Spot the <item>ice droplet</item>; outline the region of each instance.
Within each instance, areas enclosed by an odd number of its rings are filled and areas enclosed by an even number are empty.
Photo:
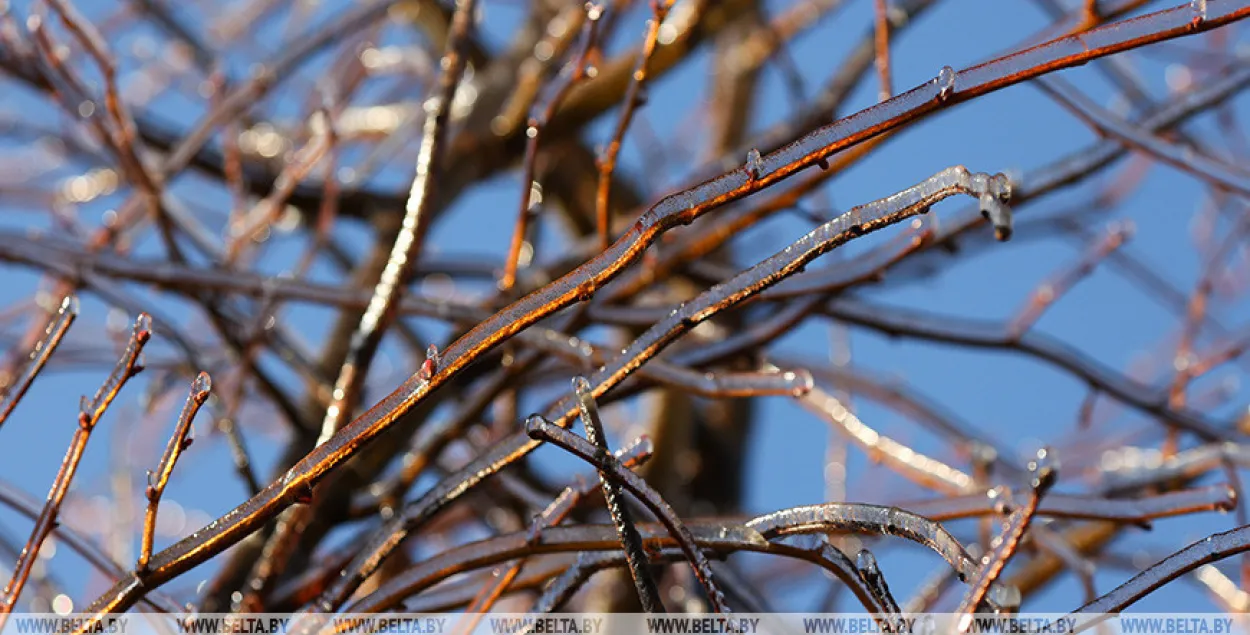
[[[78,299],[75,295],[67,295],[62,301],[59,312],[68,314],[75,317],[78,315],[80,307]]]
[[[206,399],[212,388],[211,376],[207,372],[201,371],[193,381],[191,388],[191,392],[195,398],[202,400]]]
[[[1043,491],[1049,488],[1057,477],[1058,461],[1052,449],[1042,447],[1037,453],[1034,459],[1030,460],[1027,466],[1031,475],[1031,487],[1036,490]]]
[[[146,313],[140,313],[136,318],[133,329],[133,333],[138,334],[142,332],[150,332],[152,329],[152,319],[150,315]]]
[[[1199,26],[1205,22],[1207,18],[1207,0],[1191,0],[1190,6],[1192,15],[1190,24],[1196,27]]]
[[[939,92],[938,97],[939,101],[945,101],[954,93],[955,85],[955,71],[949,66],[943,66],[936,78],[936,82],[939,87]]]
[[[753,148],[748,153],[745,168],[747,172],[749,179],[753,181],[759,178],[763,170],[763,162],[761,154],[758,149]]]
[[[995,583],[988,592],[989,599],[998,606],[1007,609],[1014,609],[1019,607],[1022,601],[1022,596],[1019,588],[1013,585]]]
[[[879,574],[879,567],[874,555],[868,549],[861,549],[857,556],[857,568],[866,575],[875,576]]]

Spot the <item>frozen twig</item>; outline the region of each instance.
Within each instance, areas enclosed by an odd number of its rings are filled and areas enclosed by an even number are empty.
[[[893,93],[890,63],[890,9],[886,0],[874,0],[874,20],[876,55],[875,63],[880,82],[879,92],[880,102],[889,99]]]
[[[1063,81],[1056,78],[1038,78],[1037,83],[1046,93],[1103,132],[1132,147],[1146,152],[1162,161],[1243,196],[1250,195],[1250,173],[1243,172],[1224,163],[1204,156],[1189,148],[1176,145],[1140,128],[1127,123],[1102,110]]]
[[[55,526],[64,497],[68,491],[91,434],[102,416],[128,380],[142,370],[142,352],[152,333],[151,318],[146,314],[140,314],[134,324],[129,342],[120,360],[92,398],[82,398],[74,435],[42,511],[14,569],[13,575],[0,598],[0,629],[14,608],[45,539]]]
[[[654,577],[648,569],[647,555],[630,511],[626,505],[621,485],[611,478],[606,470],[600,468],[599,475],[606,503],[614,524],[616,526],[642,608],[647,613],[665,612]],[[606,462],[610,449],[607,443],[606,433],[589,382],[580,376],[573,379],[573,389],[579,405],[580,417],[588,439],[595,449],[596,462]]]
[[[1106,619],[1107,615],[1117,613],[1166,583],[1202,566],[1250,550],[1250,527],[1240,527],[1226,532],[1214,534],[1193,543],[1149,567],[1112,591],[1085,605],[1073,613],[1074,616],[1089,615],[1093,617],[1078,621],[1083,628],[1089,628]]]
[[[611,222],[609,204],[611,182],[620,150],[636,109],[645,102],[645,85],[649,77],[650,63],[658,42],[660,29],[674,0],[651,0],[652,16],[647,25],[647,32],[621,110],[613,135],[597,162],[599,175],[596,196],[596,218],[600,247],[606,250],[611,243]]]
[[[568,78],[560,84],[539,116],[531,117],[527,124],[526,135],[527,139],[522,171],[522,193],[520,206],[503,273],[497,285],[501,291],[509,291],[515,283],[521,252],[527,238],[529,220],[535,213],[535,209],[542,199],[541,188],[535,180],[535,175],[539,144],[544,130],[573,86],[594,72],[591,68],[591,55],[597,50],[600,21],[604,12],[603,8],[588,2],[585,7],[587,24],[584,44]]]
[[[595,481],[578,477],[576,483],[567,487],[539,514],[534,519],[530,530],[536,541],[544,528],[560,524],[595,488]],[[496,570],[489,583],[480,590],[464,612],[471,617],[461,624],[460,633],[470,634],[478,621],[478,616],[488,611],[491,605],[508,587],[520,572],[527,560],[520,558],[503,571]],[[642,464],[651,455],[651,440],[644,437],[616,454],[616,459],[628,470]],[[560,577],[565,577],[571,571],[581,566],[581,557],[578,562]],[[637,528],[632,529],[641,546],[641,538],[637,536]],[[584,574],[587,576],[598,568],[592,568]],[[532,611],[543,612],[541,608],[536,607]],[[544,598],[553,594],[549,589]],[[553,584],[553,588],[559,584],[558,579]],[[619,554],[603,554],[615,557]],[[580,583],[571,587],[574,591]],[[545,604],[540,600],[539,607]]]
[[[151,478],[145,491],[145,495],[148,501],[144,519],[140,552],[135,569],[141,576],[146,570],[152,553],[159,503],[178,459],[181,454],[193,441],[193,420],[199,409],[209,397],[211,390],[211,379],[207,373],[201,372],[192,382],[189,394],[156,471],[150,474]]]
[[[975,486],[974,479],[968,474],[936,459],[916,451],[889,437],[883,435],[863,422],[830,393],[818,387],[812,389],[808,394],[799,398],[799,403],[808,410],[829,421],[843,434],[865,451],[872,460],[881,461],[907,478],[923,486],[953,494],[959,494],[972,490]]]
[[[669,530],[682,549],[708,595],[712,609],[718,613],[730,613],[722,593],[716,585],[708,561],[696,544],[693,536],[669,504],[643,480],[635,474],[622,466],[615,458],[596,450],[596,446],[563,428],[556,426],[539,416],[533,416],[526,422],[526,431],[530,436],[556,445],[595,465],[601,472],[601,477],[609,475],[636,496]]]
[[[4,423],[22,398],[58,346],[77,316],[78,310],[78,299],[71,295],[64,298],[45,329],[43,337],[36,342],[21,370],[21,375],[7,387],[0,399],[0,427]]]
[[[885,579],[884,574],[880,569],[875,556],[867,549],[861,549],[857,557],[856,567],[862,577],[880,601],[885,610],[886,616],[897,618],[900,614],[900,607],[890,591]]]
[[[965,633],[969,627],[969,620],[983,602],[1005,566],[1015,552],[1034,517],[1042,498],[1053,484],[1056,477],[1056,470],[1052,451],[1042,448],[1029,466],[1031,479],[1030,486],[1032,491],[1027,504],[1012,512],[1004,524],[1002,533],[995,537],[990,546],[990,552],[985,555],[975,577],[970,583],[970,589],[961,602],[957,611],[960,615],[960,630]]]

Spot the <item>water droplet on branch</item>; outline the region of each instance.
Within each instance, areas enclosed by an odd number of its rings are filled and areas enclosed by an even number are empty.
[[[1207,0],[1191,0],[1190,7],[1192,16],[1190,22],[1192,26],[1197,27],[1203,24],[1207,18]]]
[[[955,90],[955,81],[956,75],[954,70],[949,66],[944,66],[939,72],[935,81],[939,87],[938,100],[945,101],[951,97]]]
[[[748,153],[745,168],[750,181],[755,181],[759,179],[762,173],[764,168],[762,156],[758,149],[753,148]]]

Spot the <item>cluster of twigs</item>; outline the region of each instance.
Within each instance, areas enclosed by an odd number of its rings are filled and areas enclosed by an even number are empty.
[[[0,229],[0,260],[43,275],[44,289],[7,319],[29,318],[0,374],[0,422],[36,414],[17,408],[37,378],[55,368],[82,295],[139,316],[119,362],[93,398],[83,400],[70,448],[42,508],[0,482],[0,502],[36,521],[0,600],[0,622],[30,597],[33,566],[50,535],[82,554],[111,584],[74,609],[98,615],[126,610],[319,612],[517,608],[552,612],[574,604],[616,610],[769,610],[777,605],[764,579],[793,568],[739,568],[732,554],[752,551],[816,565],[877,617],[943,606],[962,613],[1017,610],[1047,583],[1067,573],[1083,581],[1087,612],[1114,612],[1190,572],[1228,610],[1250,608],[1250,596],[1210,562],[1250,550],[1244,526],[1175,551],[1116,589],[1099,594],[1094,567],[1115,562],[1114,539],[1163,518],[1234,508],[1242,525],[1239,469],[1250,463],[1242,426],[1221,416],[1230,397],[1196,396],[1194,385],[1243,359],[1250,335],[1224,324],[1210,306],[1236,276],[1250,187],[1233,98],[1250,84],[1250,65],[1227,45],[1250,2],[1199,0],[1172,8],[1141,0],[1034,2],[1053,18],[1036,36],[977,66],[935,69],[934,77],[902,92],[892,49],[921,13],[943,11],[939,0],[874,0],[864,39],[845,59],[819,61],[828,82],[810,98],[790,48],[845,8],[840,0],[797,0],[771,15],[761,0],[538,2],[379,0],[329,7],[327,16],[275,2],[238,3],[204,27],[188,19],[199,7],[133,0],[86,17],[66,0],[37,1],[0,12],[0,61],[5,89],[65,114],[6,121],[0,205],[49,215],[50,225]],[[1053,438],[1026,463],[1000,442],[1022,432],[985,433],[922,396],[923,377],[905,384],[835,360],[788,353],[779,339],[818,322],[909,340],[1020,354],[1088,387],[1073,421],[1080,442]],[[954,167],[841,212],[813,212],[825,185],[934,113],[1029,80],[1098,134],[1097,142],[1011,176]],[[144,459],[148,477],[134,565],[58,519],[91,433],[142,362],[149,341],[164,350],[151,393],[168,393],[179,376],[192,387],[162,457]],[[1104,265],[1177,312],[1181,328],[1163,391],[1035,327],[1051,308]],[[1041,237],[1078,240],[1086,252],[1036,288],[1014,316],[995,323],[894,308],[872,299],[873,290],[925,276],[1015,236],[1003,249]],[[1189,293],[1127,250],[1133,226],[1120,221],[1098,231],[1094,215],[1124,206],[1154,161],[1201,183],[1212,204],[1204,219],[1227,233],[1203,252],[1199,281]],[[790,400],[830,426],[828,501],[750,517],[743,510],[751,425],[777,425],[751,406],[767,399]],[[659,82],[704,57],[716,67],[707,119],[711,156],[661,198],[624,166],[628,148],[664,145],[641,140]],[[248,497],[235,508],[163,549],[155,548],[160,504],[198,423],[223,434]],[[436,254],[430,232],[461,215],[512,229],[505,254],[457,259]],[[895,546],[881,535],[921,544],[946,563],[907,603],[896,600],[877,557]],[[1182,51],[1205,42],[1189,84],[1160,98],[1126,60],[1150,50]],[[845,469],[852,447],[930,496],[863,501]],[[793,209],[809,231],[764,259],[737,238]],[[1128,114],[1102,108],[1054,72],[1090,63],[1133,108]],[[772,73],[795,91],[795,113],[769,128],[752,123],[752,101]],[[516,208],[460,206],[471,189],[509,171],[522,175]],[[545,445],[576,457],[598,472],[561,489],[531,455]],[[940,442],[926,449],[865,416],[852,394],[926,427]],[[320,305],[337,315],[314,351],[290,303]],[[288,438],[269,479],[256,474],[251,433]],[[491,44],[480,15],[498,9],[524,14],[506,46]],[[133,59],[120,34],[157,29],[161,54]],[[805,270],[828,252],[906,221],[850,258]],[[375,403],[382,359],[403,357],[400,386]],[[876,68],[878,104],[836,117]],[[226,49],[259,33],[281,32],[275,56]],[[1097,417],[1100,403],[1133,413],[1132,438]],[[217,565],[195,591],[162,588],[209,560]],[[1210,111],[1220,118],[1222,148],[1185,123]],[[1075,185],[1092,189],[1072,207],[1033,212]],[[385,164],[403,165],[408,194],[384,186]],[[964,215],[929,209],[960,194],[976,201]],[[205,329],[164,314],[183,305]],[[624,432],[612,425],[616,412],[637,422]],[[959,153],[937,148],[938,161],[960,163]],[[373,241],[364,254],[343,232]],[[239,54],[253,62],[248,74],[235,73]],[[187,113],[173,127],[156,113]],[[44,435],[62,429],[41,415]]]

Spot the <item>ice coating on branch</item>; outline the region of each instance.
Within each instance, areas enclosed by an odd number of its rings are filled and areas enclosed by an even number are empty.
[[[861,549],[857,556],[856,567],[866,576],[876,576],[880,575],[879,567],[875,557],[868,549]]]
[[[419,377],[424,381],[429,381],[437,371],[441,361],[441,356],[436,345],[430,344],[427,348],[426,357],[418,373]]]
[[[1006,610],[1014,610],[1019,608],[1022,602],[1022,596],[1019,588],[1013,585],[1005,584],[994,584],[988,592],[988,600],[992,603]]]
[[[67,295],[63,300],[58,310],[58,314],[65,314],[74,317],[78,315],[80,306],[77,297],[73,295]]]
[[[761,153],[758,149],[752,148],[748,153],[745,167],[749,180],[753,181],[758,179],[762,173],[764,167]]]
[[[991,222],[994,229],[996,240],[1005,241],[1010,239],[1013,229],[1013,222],[1011,209],[1007,204],[1011,197],[1012,187],[1009,179],[1001,173],[991,176],[979,173],[972,175],[972,186],[974,190],[981,192],[979,199],[982,215]]]
[[[1030,486],[1040,494],[1049,489],[1056,479],[1059,463],[1052,449],[1046,448],[1041,448],[1033,459],[1028,462],[1027,467],[1031,475]]]
[[[1194,27],[1199,26],[1207,20],[1207,0],[1191,0],[1190,7],[1192,15],[1191,19],[1191,23]]]
[[[193,444],[195,440],[195,428],[193,424],[187,426],[186,434],[180,441],[181,450],[185,450]]]
[[[814,386],[814,379],[810,371],[802,368],[797,371],[786,371],[783,375],[783,379],[792,386],[791,393],[796,398],[804,396],[812,390]]]
[[[956,73],[951,66],[943,66],[939,72],[935,80],[939,88],[938,97],[939,101],[944,101],[954,94]]]

